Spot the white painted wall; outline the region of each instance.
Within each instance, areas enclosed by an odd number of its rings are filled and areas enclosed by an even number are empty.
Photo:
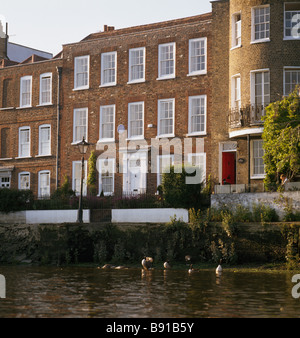
[[[63,223],[73,223],[77,221],[77,217],[78,211],[76,210],[36,210],[34,211],[26,211],[26,223],[29,224],[37,224],[48,223],[52,224]],[[83,222],[85,223],[89,223],[90,221],[90,210],[83,210]]]
[[[12,212],[7,214],[5,213],[0,213],[0,223],[5,224],[40,224],[47,223],[51,224],[64,223],[75,223],[77,220],[77,210],[35,210],[31,211]],[[83,223],[90,223],[90,210],[83,210]]]
[[[176,219],[182,218],[183,222],[188,222],[189,220],[188,210],[182,209],[174,209],[170,208],[158,209],[112,209],[112,223],[163,223],[170,222],[170,217],[174,217],[176,214]]]

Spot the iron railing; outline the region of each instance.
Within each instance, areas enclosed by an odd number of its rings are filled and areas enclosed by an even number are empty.
[[[262,119],[264,115],[265,117],[265,109],[267,105],[251,105],[249,104],[244,107],[238,108],[231,108],[231,109],[229,113],[229,124],[230,128],[236,128],[249,127],[261,125],[263,124],[263,120]]]

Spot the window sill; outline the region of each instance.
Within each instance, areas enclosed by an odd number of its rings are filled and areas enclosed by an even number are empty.
[[[22,157],[17,157],[15,158],[16,160],[21,159],[29,159],[33,157],[31,156],[26,156]]]
[[[97,141],[97,144],[110,143],[115,143],[115,139],[101,139]]]
[[[267,39],[255,40],[251,41],[250,44],[255,44],[260,43],[271,42],[270,38],[265,38]]]
[[[108,83],[106,84],[102,84],[98,87],[101,88],[112,87],[117,85],[117,83]]]
[[[127,84],[133,84],[144,83],[147,81],[144,79],[140,79],[138,80],[128,81]]]
[[[231,51],[242,47],[242,44],[241,44],[231,47],[230,51],[231,49]]]
[[[187,74],[188,77],[190,77],[202,75],[207,75],[207,71],[206,70],[204,71],[195,72]]]
[[[88,90],[89,88],[89,86],[84,86],[86,87],[81,87],[73,88],[73,91],[75,91]]]
[[[160,77],[156,78],[157,81],[161,81],[166,80],[175,79],[175,75],[170,76]]]
[[[38,155],[34,156],[37,158],[44,157],[49,157],[54,156],[52,154],[49,154],[45,155]]]
[[[19,110],[20,109],[29,109],[34,107],[31,106],[23,106],[15,108]]]
[[[160,135],[156,136],[156,139],[169,138],[174,138],[175,136],[175,134],[163,134],[165,135]]]
[[[0,108],[0,111],[11,110],[16,109],[13,107],[8,107],[4,108]]]
[[[255,180],[255,179],[259,180],[264,179],[266,175],[252,175],[250,178],[250,179]]]
[[[40,104],[35,107],[42,107],[49,106],[53,106],[53,103],[47,103],[43,104]]]
[[[0,158],[0,162],[1,161],[13,160],[13,158]]]
[[[298,37],[285,37],[284,36],[283,41],[295,41],[296,39],[296,41],[299,40],[300,40],[300,36]]]
[[[190,133],[186,134],[186,137],[190,137],[201,136],[205,136],[208,134],[205,132],[196,132],[194,133]]]
[[[136,141],[145,140],[144,136],[143,135],[141,136],[129,137],[125,140],[130,141]]]

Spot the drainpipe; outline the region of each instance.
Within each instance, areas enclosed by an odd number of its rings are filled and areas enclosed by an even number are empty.
[[[58,187],[59,177],[58,173],[59,169],[59,160],[60,136],[60,95],[61,81],[62,67],[56,67],[58,76],[57,91],[57,136],[56,155],[56,190]]]
[[[250,136],[248,133],[247,138],[247,145],[248,161],[248,188],[250,192],[250,183],[251,183],[250,179],[251,171],[250,172],[251,168],[250,163],[251,159],[250,152]]]

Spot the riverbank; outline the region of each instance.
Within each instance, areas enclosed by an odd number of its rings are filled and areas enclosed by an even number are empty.
[[[74,264],[91,264],[100,268],[107,263],[115,265],[122,265],[139,268],[142,257],[149,256],[154,257],[154,267],[160,269],[165,260],[169,260],[173,265],[173,269],[188,269],[184,259],[185,255],[192,255],[194,267],[201,269],[215,269],[218,261],[222,257],[224,269],[237,267],[257,269],[281,269],[286,265],[287,259],[293,263],[288,267],[299,267],[299,235],[300,224],[294,223],[273,223],[269,224],[255,223],[209,223],[189,224],[175,219],[167,224],[126,224],[118,225],[109,223],[79,224],[75,223],[30,225],[0,225],[0,264],[21,264],[66,266]]]

